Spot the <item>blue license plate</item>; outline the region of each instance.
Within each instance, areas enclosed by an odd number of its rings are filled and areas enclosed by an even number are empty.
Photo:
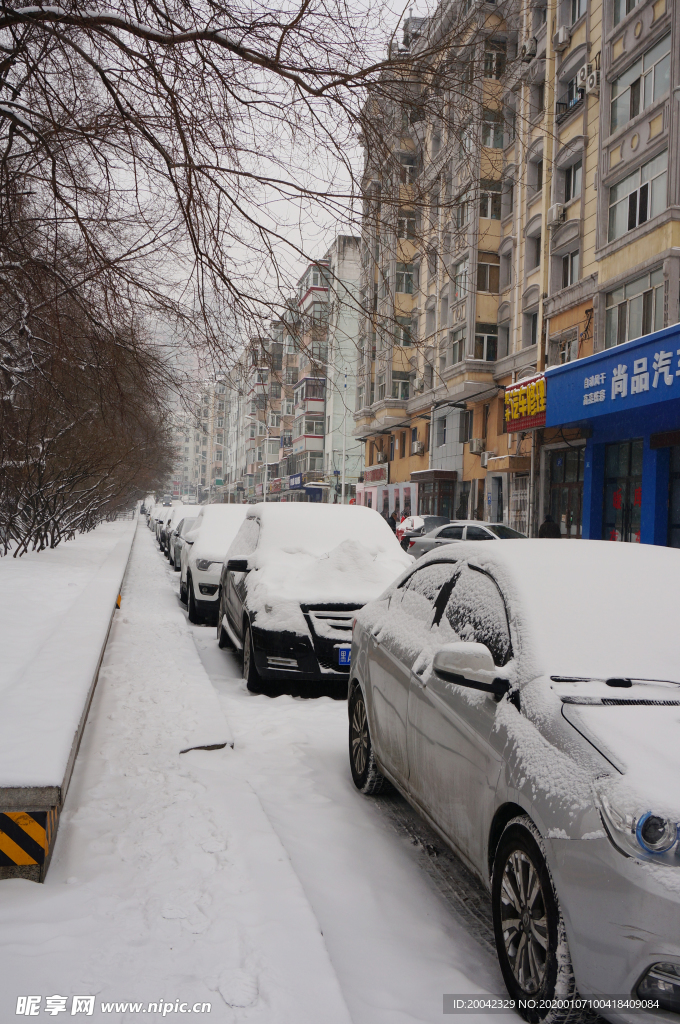
[[[350,648],[339,648],[338,651],[338,665],[350,665],[350,656],[351,652]]]

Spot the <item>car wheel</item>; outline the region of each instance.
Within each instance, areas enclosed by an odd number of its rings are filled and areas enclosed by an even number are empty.
[[[198,611],[195,600],[193,585],[191,577],[187,576],[187,595],[188,617],[190,622],[194,624],[201,624],[202,620],[202,616]]]
[[[187,597],[186,584],[180,580],[179,595],[181,603],[187,603]]]
[[[243,678],[245,679],[248,690],[255,693],[261,693],[261,682],[253,654],[252,636],[250,627],[248,624],[245,629],[243,641]]]
[[[502,835],[494,859],[492,881],[492,910],[496,946],[502,974],[510,996],[517,1000],[529,1000],[536,1009],[519,1008],[519,1013],[531,1024],[562,1024],[586,1019],[587,1013],[564,1005],[577,995],[564,923],[542,847],[540,834],[529,817],[521,816],[509,822]],[[550,1006],[552,1000],[559,1005]]]
[[[349,753],[352,778],[357,789],[366,795],[376,795],[385,789],[388,783],[377,767],[372,747],[364,697],[360,687],[356,686],[352,691],[349,703]]]
[[[179,572],[181,568],[181,565],[176,558],[176,551],[173,553],[172,564],[175,572]]]
[[[218,646],[221,649],[226,649],[234,647],[229,636],[222,623],[223,622],[224,612],[222,598],[220,597],[218,612],[218,617],[216,630]]]

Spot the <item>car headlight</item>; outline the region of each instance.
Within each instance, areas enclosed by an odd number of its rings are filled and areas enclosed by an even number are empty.
[[[637,815],[617,807],[611,797],[600,789],[596,789],[597,800],[603,821],[612,842],[627,854],[639,857],[644,854],[661,855],[669,853],[678,843],[679,835],[679,827],[677,822],[650,811]]]
[[[197,559],[196,564],[197,569],[204,571],[209,569],[211,565],[220,563],[206,559]]]

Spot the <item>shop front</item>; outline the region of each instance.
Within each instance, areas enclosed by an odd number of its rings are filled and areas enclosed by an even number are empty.
[[[368,467],[364,472],[364,479],[356,485],[356,504],[374,508],[387,518],[392,512],[396,512],[399,520],[403,516],[416,514],[418,506],[418,484],[410,481],[389,483],[389,463],[385,463],[378,466]]]
[[[458,475],[456,471],[436,469],[430,469],[411,473],[411,482],[418,486],[418,493],[417,514],[441,516],[451,519],[456,518],[455,494],[455,485]]]
[[[550,507],[559,522],[564,512],[568,523],[576,525],[580,514],[580,533],[584,538],[647,543],[680,547],[680,324],[580,360],[547,370],[547,427],[578,428],[586,438],[585,445],[545,454],[550,458]]]

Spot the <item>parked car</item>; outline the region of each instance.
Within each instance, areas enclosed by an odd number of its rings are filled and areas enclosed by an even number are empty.
[[[248,506],[232,504],[211,504],[198,508],[196,518],[191,530],[183,533],[183,543],[180,553],[180,599],[187,603],[189,621],[195,623],[216,622],[219,602],[219,588],[222,565],[227,551],[244,520]]]
[[[404,519],[401,523],[397,524],[396,531],[397,540],[401,543],[402,548],[407,551],[409,550],[409,542],[413,538],[425,535],[440,526],[448,524],[451,520],[447,517],[428,515],[422,516],[410,516]]]
[[[196,517],[188,517],[185,513],[185,518],[180,521],[175,527],[170,534],[168,543],[169,553],[169,560],[175,571],[180,571],[181,550],[184,543],[184,535],[191,530],[196,521]]]
[[[195,495],[185,495],[182,502],[186,505],[197,505],[198,503],[197,499]]]
[[[168,558],[170,557],[169,544],[171,533],[186,515],[185,507],[181,504],[175,504],[172,508],[169,516],[166,517],[161,532],[160,545],[162,550]]]
[[[526,539],[525,535],[501,523],[483,523],[461,520],[448,523],[433,530],[423,536],[412,536],[409,541],[409,553],[418,558],[434,548],[450,542],[493,540]]]
[[[680,1007],[680,870],[678,770],[680,766],[680,671],[677,636],[677,587],[680,553],[669,548],[593,541],[576,543],[528,539],[526,545],[452,543],[431,553],[358,614],[352,642],[349,712],[350,765],[355,786],[365,794],[376,793],[388,778],[489,888],[499,962],[510,996],[537,1001],[522,1014],[532,1021],[568,1019],[541,1001],[575,994],[659,1000],[661,1018],[670,1022]],[[633,1022],[641,1017],[623,1006],[615,1012],[602,1008],[605,1017]]]
[[[249,507],[246,517],[227,554],[221,576],[218,636],[220,647],[232,646],[243,652],[244,677],[250,690],[260,691],[263,681],[278,681],[289,676],[300,682],[346,682],[348,678],[352,620],[365,601],[374,599],[412,561],[400,548],[387,522],[374,510],[360,506],[295,503],[265,503]]]

